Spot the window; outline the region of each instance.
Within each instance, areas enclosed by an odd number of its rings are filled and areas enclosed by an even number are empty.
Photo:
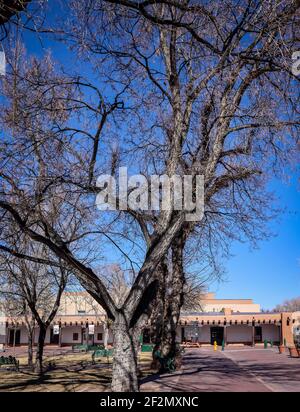
[[[97,333],[97,339],[98,341],[102,341],[103,337],[103,334],[101,333]]]
[[[73,333],[73,341],[78,341],[79,335],[78,333]]]
[[[84,310],[78,310],[78,315],[82,315],[86,314],[86,311]]]

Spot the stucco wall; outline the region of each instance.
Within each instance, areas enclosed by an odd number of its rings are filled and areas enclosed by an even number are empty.
[[[269,324],[271,325],[262,325],[262,338],[263,342],[265,340],[276,342],[279,342],[280,340],[280,327],[275,325]]]
[[[60,328],[61,338],[61,344],[67,345],[80,344],[82,341],[82,330],[81,326],[69,326]],[[103,343],[103,339],[104,335],[102,326],[98,326],[100,327],[95,327],[95,331],[94,340],[95,343]],[[24,345],[28,343],[28,338],[26,326],[22,326],[17,329],[20,330],[20,345]],[[51,326],[47,331],[46,336],[45,343],[48,344],[50,343],[50,334]],[[38,340],[39,330],[37,327],[35,330],[35,336],[34,343],[37,344]],[[108,343],[113,343],[113,338],[112,331],[109,331],[108,339]],[[73,334],[78,332],[78,340],[73,340]],[[102,339],[98,340],[98,333],[102,333]],[[3,339],[5,342],[5,335]],[[9,334],[9,329],[7,333]]]
[[[227,325],[227,343],[252,343],[252,326],[244,325]],[[191,326],[184,326],[184,335],[187,340],[191,340],[192,338],[202,343],[210,343],[211,337],[211,325],[205,325],[203,326],[199,325],[199,327]],[[68,326],[61,328],[61,343],[64,345],[81,344],[82,329],[81,326]],[[280,341],[280,327],[273,324],[262,324],[262,341],[265,340],[276,342]],[[96,326],[95,328],[94,343],[103,343],[104,332],[103,331],[103,326]],[[20,343],[24,345],[28,343],[27,332],[25,325],[18,328],[20,331]],[[177,327],[177,341],[181,343],[182,331],[182,326]],[[48,328],[46,336],[46,344],[50,343],[50,328]],[[108,343],[113,343],[113,337],[112,332],[110,329]],[[35,329],[35,344],[38,340],[38,328]],[[73,333],[78,333],[78,341],[73,340]],[[98,339],[98,333],[102,333],[102,339]],[[197,340],[196,333],[198,333],[198,338]],[[292,331],[292,324],[290,327]]]
[[[185,326],[185,337],[187,340],[191,340],[193,337],[195,340],[196,336],[196,333],[198,333],[198,341],[204,343],[210,343],[210,326],[206,325],[204,326],[199,326],[199,328],[197,328],[193,326]]]
[[[94,314],[97,315],[105,314],[105,312],[101,306],[86,292],[64,292],[61,298],[60,306],[57,314],[58,316],[67,315],[75,315],[79,314],[90,315]]]
[[[67,327],[62,327],[60,331],[61,333],[61,342],[64,344],[81,344],[81,342],[82,330],[80,326],[71,326]],[[74,341],[73,339],[73,335],[74,333],[78,333],[78,340]]]
[[[204,304],[202,305],[204,313],[205,312],[219,312],[224,308],[230,308],[233,312],[248,313],[255,313],[260,312],[260,306],[259,304],[251,303],[246,304],[236,303],[220,303],[216,301],[215,303]]]
[[[82,328],[79,326],[67,326],[69,327],[65,327],[61,328],[61,334],[62,332],[61,340],[62,344],[81,344]],[[95,343],[103,343],[103,340],[104,334],[102,325],[97,327],[95,327],[94,342]],[[113,339],[111,330],[109,333],[108,343],[112,343]],[[74,333],[78,333],[78,338],[80,338],[76,341],[73,340],[73,335]],[[102,339],[98,339],[98,333],[102,333]]]
[[[244,325],[231,325],[227,327],[227,343],[240,343],[244,342],[247,343],[251,343],[252,341],[252,326]]]
[[[27,328],[24,326],[18,329],[20,329],[20,344],[26,344],[28,343],[28,339]]]
[[[3,320],[2,324],[1,321],[3,318],[1,319],[0,317],[0,344],[5,344],[6,342],[6,326]]]

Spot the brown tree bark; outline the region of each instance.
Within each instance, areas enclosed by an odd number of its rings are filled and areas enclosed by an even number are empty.
[[[155,307],[152,314],[151,321],[152,325],[152,329],[154,336],[154,340],[155,344],[153,350],[153,356],[156,351],[161,351],[159,352],[164,353],[164,333],[165,329],[164,326],[166,306],[166,285],[168,273],[168,265],[166,259],[158,266],[157,270],[159,278],[159,289],[157,294]]]
[[[138,392],[139,390],[137,358],[137,354],[139,342],[139,334],[136,328],[132,329],[128,327],[128,323],[123,313],[119,313],[114,322],[114,357],[111,390],[114,392]]]
[[[34,336],[34,329],[27,329],[28,335],[28,367],[33,368],[33,354]]]
[[[183,264],[183,252],[185,241],[183,236],[179,236],[174,241],[171,248],[172,254],[172,268],[166,264],[164,266],[160,266],[160,285],[159,294],[157,298],[157,308],[154,315],[153,323],[153,327],[155,335],[155,343],[154,352],[159,350],[164,357],[169,358],[173,358],[177,356],[176,334],[180,313],[184,300],[184,290],[185,280]]]
[[[14,15],[24,10],[30,2],[30,0],[2,0],[0,6],[0,25],[2,25],[9,21]]]
[[[39,323],[39,333],[37,349],[36,355],[35,372],[41,375],[43,374],[43,358],[45,341],[47,329],[47,326],[43,323]]]

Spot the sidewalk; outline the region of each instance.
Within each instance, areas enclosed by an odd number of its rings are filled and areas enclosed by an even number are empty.
[[[188,349],[184,356],[182,369],[175,374],[158,376],[146,382],[141,385],[141,391],[152,391],[156,392],[161,391],[177,391],[184,392],[188,391],[203,392],[209,391],[218,392],[243,392],[300,391],[300,359],[290,359],[287,354],[281,355],[277,354],[276,349],[262,349],[242,348],[215,352],[210,348],[206,349]]]

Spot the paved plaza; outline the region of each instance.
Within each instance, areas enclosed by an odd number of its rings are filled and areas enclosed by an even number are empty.
[[[191,349],[186,350],[183,361],[182,370],[172,375],[164,375],[158,376],[154,379],[150,378],[143,383],[141,387],[141,391],[179,391],[183,392],[188,391],[203,392],[207,391],[224,392],[240,392],[244,391],[251,392],[261,392],[300,391],[300,358],[290,358],[288,353],[280,355],[277,348],[262,349],[262,348],[242,348],[237,348],[227,349],[223,352],[219,350],[215,352],[211,348]]]
[[[293,391],[300,392],[300,358],[291,358],[288,353],[279,354],[277,348],[227,347],[223,353],[220,349],[215,352],[211,346],[206,348],[186,349],[181,370],[173,374],[153,375],[144,378],[141,383],[141,391],[152,392],[166,391],[171,392],[204,392],[208,391],[221,392],[289,392]],[[7,390],[20,390],[63,391],[67,390],[82,391],[99,391],[108,390],[109,384],[109,371],[106,364],[101,366],[99,362],[95,366],[91,365],[90,354],[73,354],[71,347],[60,348],[56,347],[45,347],[45,358],[56,356],[70,361],[63,367],[58,364],[58,369],[54,372],[55,376],[46,375],[44,381],[35,388],[33,378],[25,373],[20,374],[19,382],[13,380],[15,373],[10,374],[8,379],[4,369],[1,374],[0,391]],[[26,347],[18,347],[14,349],[10,348],[4,355],[15,355],[19,358],[26,359]],[[149,353],[149,363],[151,358]]]

